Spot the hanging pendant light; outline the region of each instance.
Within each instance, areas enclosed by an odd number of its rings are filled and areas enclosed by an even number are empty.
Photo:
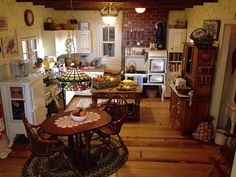
[[[118,11],[115,7],[113,3],[109,2],[107,3],[106,3],[104,7],[102,7],[104,8],[100,10],[100,13],[102,17],[104,23],[108,25],[113,25],[115,23],[116,19],[116,18],[118,15]]]
[[[68,54],[68,56],[67,60],[71,60],[70,66],[68,66],[59,72],[57,76],[56,74],[57,81],[58,79],[61,83],[62,87],[63,90],[68,91],[80,91],[89,89],[91,86],[91,81],[92,79],[87,74],[80,70],[80,68],[76,66],[76,61],[75,56],[76,58],[75,49],[75,39],[74,41],[75,35],[75,31],[74,30],[75,28],[73,26],[72,34],[69,34],[68,32],[68,37],[65,42],[65,47]],[[73,10],[73,0],[70,0],[71,12],[72,19],[74,19]]]
[[[135,8],[135,11],[138,13],[144,13],[146,10],[146,8]]]

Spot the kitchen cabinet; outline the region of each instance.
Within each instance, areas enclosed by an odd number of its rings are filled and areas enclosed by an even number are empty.
[[[197,46],[192,44],[193,43],[185,43],[184,48],[182,70],[182,77],[187,81],[188,85],[189,86],[193,89],[194,95],[199,96],[203,96],[210,97],[211,95],[212,86],[214,73],[214,65],[216,57],[217,52],[217,48],[212,46],[208,47]]]
[[[168,52],[182,52],[183,50],[183,42],[185,42],[186,36],[186,29],[181,29],[171,28],[173,29],[168,29],[167,41],[167,46]]]
[[[182,74],[182,78],[186,80],[187,85],[191,88],[192,92],[192,96],[179,94],[175,87],[174,83],[172,81],[169,85],[171,89],[170,110],[170,118],[174,121],[176,126],[180,130],[181,134],[192,133],[200,122],[209,120],[209,110],[211,98],[211,94],[213,79],[214,64],[216,57],[216,48],[209,46],[196,46],[191,43],[185,43],[183,53]]]
[[[179,94],[175,88],[174,83],[170,84],[171,88],[170,109],[170,117],[176,128],[177,129],[179,130],[182,135],[192,133],[196,128],[198,124],[202,121],[208,120],[208,115],[210,99],[209,97],[195,97],[191,98],[187,95],[183,95]]]
[[[186,29],[178,29],[174,28],[172,29],[168,29],[167,42],[168,57],[167,68],[167,81],[166,79],[167,84],[166,88],[165,97],[170,97],[170,87],[168,86],[170,82],[174,80],[177,77],[181,76],[181,72],[182,68],[181,69],[182,64],[182,60],[183,46],[186,39]]]
[[[25,116],[31,124],[35,125],[41,123],[46,117],[45,98],[45,94],[44,90],[45,86],[43,82],[43,76],[29,76],[27,77],[11,78],[4,80],[0,81],[0,88],[2,96],[3,109],[7,136],[10,142],[10,146],[12,145],[17,134],[26,134],[24,126],[20,117]]]
[[[77,52],[78,53],[84,54],[88,54],[91,53],[91,32],[87,30],[79,30],[75,31],[76,40]]]
[[[67,54],[66,48],[65,45],[66,39],[68,39],[68,37],[72,37],[73,34],[71,33],[74,31],[70,30],[59,30],[55,31],[44,31],[43,33],[43,37],[44,55],[47,56],[55,56],[57,57],[63,54]],[[76,46],[75,47],[76,49]]]
[[[44,55],[47,56],[55,56],[57,57],[63,54],[67,54],[66,48],[65,43],[66,45],[66,40],[73,37],[73,44],[71,44],[71,53],[77,53],[86,54],[91,53],[91,40],[90,31],[86,30],[59,30],[55,31],[44,31],[43,33],[43,37]],[[74,44],[74,48],[73,50],[73,46]]]

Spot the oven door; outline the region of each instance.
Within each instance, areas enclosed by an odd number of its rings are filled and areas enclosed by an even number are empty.
[[[165,59],[161,59],[162,58],[158,59],[150,59],[149,70],[151,73],[164,73],[165,71]]]
[[[149,77],[149,83],[164,83],[165,82],[165,78],[164,74],[150,74]]]

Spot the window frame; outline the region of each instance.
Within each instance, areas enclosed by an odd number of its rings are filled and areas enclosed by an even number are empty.
[[[26,53],[23,53],[23,47],[22,42],[25,41],[30,41],[29,54],[29,61],[33,63],[32,67],[36,61],[37,57],[43,58],[43,54],[42,39],[42,35],[40,30],[36,29],[31,29],[27,30],[17,30],[17,37],[18,45],[19,55],[22,60],[24,60],[24,54]],[[33,51],[37,51],[37,56],[35,59],[32,59],[32,54],[30,54],[32,51],[32,45],[33,47],[31,40],[34,40],[32,39],[36,39],[36,44],[37,48]]]
[[[39,41],[38,37],[31,37],[27,38],[22,38],[21,43],[23,58],[23,60],[32,60],[33,64],[34,63],[37,61],[39,50]],[[23,42],[26,41],[26,45],[28,50],[26,51],[24,51]],[[33,47],[34,45],[33,43],[35,39],[36,41],[36,46],[35,50]],[[23,56],[28,55],[28,59],[24,59],[26,58]],[[36,53],[36,56],[34,59],[33,56],[35,56],[34,53]]]
[[[117,41],[116,42],[117,36],[117,28],[114,24],[113,26],[102,25],[101,34],[101,40],[102,38],[101,44],[102,42],[101,47],[102,45],[101,49],[102,48],[101,54],[102,52],[102,57],[105,57],[110,60],[115,60],[116,58],[117,53],[116,49]],[[104,52],[104,44],[114,44],[114,56],[105,55]],[[110,27],[114,28],[114,41],[111,41],[109,40],[110,36],[109,29]],[[107,36],[108,40],[106,41],[104,41],[104,28],[108,27],[106,28],[108,28],[107,33],[108,31],[108,38]]]

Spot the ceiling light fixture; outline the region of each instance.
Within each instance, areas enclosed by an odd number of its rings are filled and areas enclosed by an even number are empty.
[[[135,11],[138,13],[144,13],[146,10],[146,8],[135,8]]]
[[[100,10],[100,13],[102,17],[104,23],[108,25],[113,25],[115,23],[116,19],[116,18],[118,15],[118,11],[115,7],[113,3],[109,2],[107,3],[106,3],[104,7],[102,7],[104,8]]]
[[[76,65],[76,61],[75,44],[74,37],[75,39],[75,24],[73,24],[73,27],[72,34],[68,33],[68,37],[65,42],[65,47],[68,54],[68,56],[66,59],[67,61],[71,60],[72,62],[67,67],[62,69],[58,75],[56,76],[57,80],[58,80],[61,82],[62,90],[71,91],[80,91],[89,89],[91,85],[91,77],[89,76],[84,72],[79,69],[79,66]],[[73,0],[70,0],[71,16],[72,18],[70,19],[74,19],[73,8]]]

